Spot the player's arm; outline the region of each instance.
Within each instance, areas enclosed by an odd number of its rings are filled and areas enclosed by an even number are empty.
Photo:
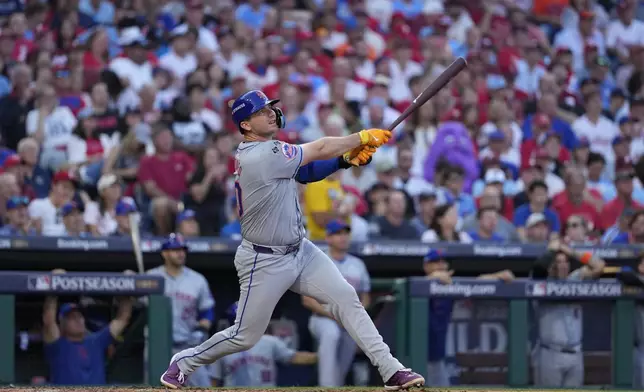
[[[590,252],[582,252],[576,251],[564,244],[560,244],[560,251],[565,253],[569,258],[578,260],[580,262],[585,265],[572,273],[578,273],[580,279],[597,279],[603,274],[603,270],[606,264],[604,260],[594,255]]]
[[[132,297],[125,297],[120,299],[117,314],[117,316],[110,322],[109,327],[110,334],[113,338],[117,338],[121,336],[123,332],[129,323],[132,313],[134,298]]]
[[[43,336],[43,340],[45,344],[49,344],[57,341],[60,337],[60,331],[56,321],[57,302],[57,298],[54,296],[47,296],[44,302],[42,319],[43,323],[43,328],[42,332]]]
[[[312,352],[298,351],[292,357],[290,363],[296,365],[309,365],[317,363],[318,359],[317,354]]]
[[[388,142],[391,135],[389,131],[374,129],[360,131],[360,132],[351,135],[342,137],[325,137],[312,142],[301,145],[302,153],[302,158],[301,165],[306,165],[314,161],[318,161],[327,160],[338,157],[347,152],[362,145],[366,145],[377,148]]]
[[[514,274],[510,270],[506,269],[506,270],[499,271],[494,273],[487,274],[483,274],[478,277],[478,279],[489,280],[501,280],[505,282],[509,282],[514,280],[515,278]]]
[[[313,313],[325,317],[333,319],[333,315],[324,308],[318,301],[313,298],[305,296],[302,296],[302,304],[305,308],[310,310]]]

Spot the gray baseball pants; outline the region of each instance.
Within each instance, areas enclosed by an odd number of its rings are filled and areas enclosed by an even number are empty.
[[[238,248],[234,260],[240,283],[240,295],[236,320],[234,325],[214,335],[199,346],[184,350],[175,356],[178,366],[182,372],[188,376],[200,366],[207,365],[228,354],[246,350],[254,346],[266,330],[277,302],[287,290],[316,299],[320,303],[327,304],[330,311],[340,322],[377,369],[385,382],[404,367],[391,353],[360,301],[355,290],[343,277],[331,259],[311,242],[305,238],[298,249],[291,253],[289,247],[269,247],[274,254],[266,254],[266,247],[258,247],[244,240]]]

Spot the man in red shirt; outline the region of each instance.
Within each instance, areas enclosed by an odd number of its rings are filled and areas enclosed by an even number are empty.
[[[177,213],[180,200],[187,189],[188,180],[194,169],[194,162],[190,156],[180,151],[173,151],[173,135],[170,129],[163,123],[159,123],[153,126],[152,136],[156,154],[142,158],[139,168],[138,179],[146,195],[151,201],[151,211],[158,235],[167,235],[172,229],[172,218]]]
[[[635,209],[643,209],[644,207],[632,199],[634,174],[630,169],[616,172],[615,181],[615,185],[617,192],[617,196],[603,207],[601,214],[602,229],[606,230],[607,229],[615,224],[625,208],[629,207]]]
[[[595,228],[601,227],[601,221],[599,211],[597,207],[598,201],[596,197],[586,186],[586,180],[582,172],[575,168],[569,168],[564,177],[566,189],[554,197],[552,205],[555,210],[558,214],[561,222],[566,222],[571,215],[577,215],[581,216],[589,222],[592,222]]]

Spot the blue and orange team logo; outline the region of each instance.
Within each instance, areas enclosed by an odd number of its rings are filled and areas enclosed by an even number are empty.
[[[261,91],[257,91],[257,96],[261,99],[267,101],[268,99],[268,97]]]
[[[282,143],[282,151],[286,158],[290,160],[294,158],[297,154],[297,147],[294,145],[286,143]]]

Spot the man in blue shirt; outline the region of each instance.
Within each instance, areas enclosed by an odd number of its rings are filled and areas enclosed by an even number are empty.
[[[450,376],[445,363],[446,353],[447,333],[453,309],[454,300],[449,298],[440,298],[438,299],[430,299],[429,303],[431,316],[429,326],[428,376],[427,378],[428,386],[450,386]],[[431,279],[436,279],[442,284],[451,284],[454,271],[449,269],[449,265],[446,261],[443,253],[434,249],[430,249],[424,259],[423,269],[427,277]],[[495,273],[479,275],[479,279],[500,280],[507,282],[514,280],[514,276],[512,272],[508,270],[504,270]]]
[[[629,231],[620,233],[614,237],[610,244],[637,244],[639,245],[644,244],[644,210],[639,210],[634,213],[629,222]]]
[[[37,231],[31,225],[29,214],[27,207],[29,204],[28,198],[23,196],[15,196],[6,201],[6,216],[7,224],[0,229],[0,235],[7,235],[18,236],[29,235],[38,235]]]
[[[105,364],[106,350],[123,331],[129,322],[132,310],[132,298],[125,298],[121,300],[117,316],[109,325],[96,332],[87,331],[83,315],[78,305],[71,303],[62,304],[57,312],[57,297],[50,296],[45,299],[43,313],[43,336],[45,356],[49,364],[50,374],[50,383],[57,385],[106,385]],[[54,269],[53,273],[60,274],[66,271]]]
[[[476,205],[472,196],[463,191],[464,183],[464,170],[460,167],[449,167],[444,174],[444,187],[441,188],[442,195],[438,199],[445,203],[455,203],[458,207],[459,217],[462,218],[474,213],[476,210]]]
[[[521,239],[526,240],[525,229],[526,223],[531,214],[536,213],[543,213],[548,223],[551,233],[559,233],[560,229],[560,222],[557,213],[547,206],[548,200],[548,188],[545,182],[540,180],[536,180],[531,183],[528,188],[528,195],[529,203],[520,206],[515,210],[513,222],[518,229]]]

